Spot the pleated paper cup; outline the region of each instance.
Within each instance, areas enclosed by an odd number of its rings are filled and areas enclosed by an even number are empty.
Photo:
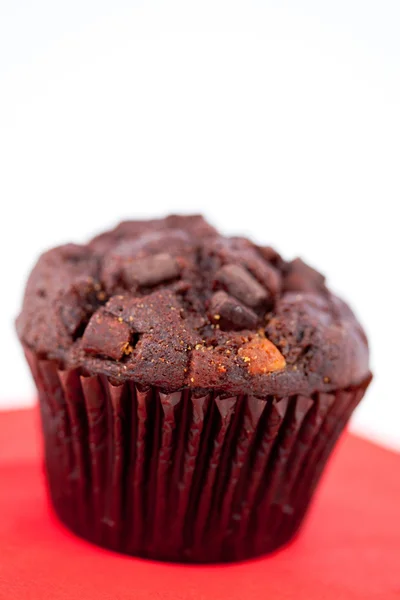
[[[280,397],[224,396],[215,392],[204,395],[186,389],[167,394],[156,387],[143,387],[131,380],[115,386],[105,375],[84,376],[77,370],[61,370],[55,361],[41,359],[26,348],[26,353],[38,390],[45,451],[45,462],[49,493],[56,513],[64,524],[80,536],[104,547],[128,554],[155,559],[191,562],[218,562],[244,559],[272,551],[289,541],[299,528],[323,469],[337,439],[368,386],[369,378],[361,385],[329,393]]]

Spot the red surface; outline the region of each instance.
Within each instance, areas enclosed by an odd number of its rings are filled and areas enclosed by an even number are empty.
[[[400,456],[350,435],[343,438],[320,487],[313,508],[299,537],[288,547],[272,556],[236,565],[195,567],[163,564],[123,557],[97,548],[78,539],[63,528],[52,514],[47,503],[41,466],[35,414],[32,410],[0,414],[0,599],[47,600],[207,600],[285,600],[400,599]]]

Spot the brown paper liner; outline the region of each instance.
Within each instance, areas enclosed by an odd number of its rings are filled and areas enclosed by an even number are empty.
[[[145,389],[130,381],[116,387],[103,375],[83,376],[76,370],[60,371],[54,361],[39,359],[28,349],[26,354],[38,389],[45,449],[45,460],[49,491],[55,511],[61,520],[77,534],[102,546],[133,555],[170,561],[212,562],[238,560],[270,552],[288,541],[299,528],[325,464],[337,439],[364,393],[369,381],[357,387],[331,393],[316,393],[309,397],[298,395],[260,399],[249,396],[223,397],[213,394],[199,397],[187,390],[166,394],[154,387]]]

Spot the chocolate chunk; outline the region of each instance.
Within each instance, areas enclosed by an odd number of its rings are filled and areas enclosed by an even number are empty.
[[[115,360],[120,360],[124,354],[128,354],[131,350],[130,345],[131,334],[129,326],[120,318],[116,318],[100,308],[92,317],[89,322],[83,335],[82,342],[84,351],[90,354],[102,355]]]
[[[210,317],[215,323],[219,324],[222,329],[227,330],[237,330],[253,328],[257,325],[258,317],[256,313],[228,294],[222,291],[218,291],[212,296],[209,311]]]
[[[263,274],[262,280],[264,284],[271,294],[275,296],[280,293],[282,286],[282,278],[280,273],[278,269],[269,264],[264,264],[263,269],[262,276]]]
[[[217,281],[223,285],[230,294],[248,306],[255,307],[259,306],[268,299],[268,295],[266,291],[248,271],[239,265],[231,264],[223,266],[217,273],[215,277]]]
[[[284,291],[322,291],[324,288],[325,277],[320,273],[305,263],[299,258],[297,258],[290,262],[288,273],[284,280]]]
[[[172,230],[178,230],[187,232],[190,236],[190,240],[196,237],[203,240],[211,236],[212,237],[218,234],[215,228],[210,225],[204,218],[202,215],[197,214],[193,215],[171,215],[165,218],[165,225]]]
[[[279,270],[275,267],[267,262],[260,255],[257,248],[247,240],[242,238],[231,238],[219,242],[216,247],[216,250],[224,262],[239,264],[246,268],[258,281],[264,287],[274,296],[280,292],[281,288],[281,276]]]
[[[271,247],[269,246],[258,246],[258,250],[261,255],[267,262],[272,263],[275,265],[277,265],[284,261],[283,260],[279,253]]]
[[[80,327],[85,321],[87,315],[85,310],[80,306],[79,307],[78,301],[74,295],[70,293],[70,295],[64,297],[66,304],[62,305],[60,310],[60,314],[61,320],[65,327],[69,335],[74,336],[80,328]]]
[[[101,303],[100,288],[100,284],[90,277],[78,277],[72,281],[66,290],[63,290],[59,299],[60,309],[60,318],[70,336],[74,339],[76,338],[91,316]]]
[[[176,259],[169,254],[163,253],[134,260],[126,265],[123,270],[123,276],[125,281],[128,285],[137,283],[140,286],[152,286],[174,279],[180,275],[180,267]]]

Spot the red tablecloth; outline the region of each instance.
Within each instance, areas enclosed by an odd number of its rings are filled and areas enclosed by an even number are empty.
[[[236,565],[218,566],[184,566],[163,564],[129,558],[104,551],[78,539],[59,524],[48,507],[41,466],[35,411],[0,413],[0,599],[47,600],[266,600],[285,600],[400,599],[400,454],[392,453],[346,433],[329,466],[306,524],[298,538],[288,547],[272,556]]]

